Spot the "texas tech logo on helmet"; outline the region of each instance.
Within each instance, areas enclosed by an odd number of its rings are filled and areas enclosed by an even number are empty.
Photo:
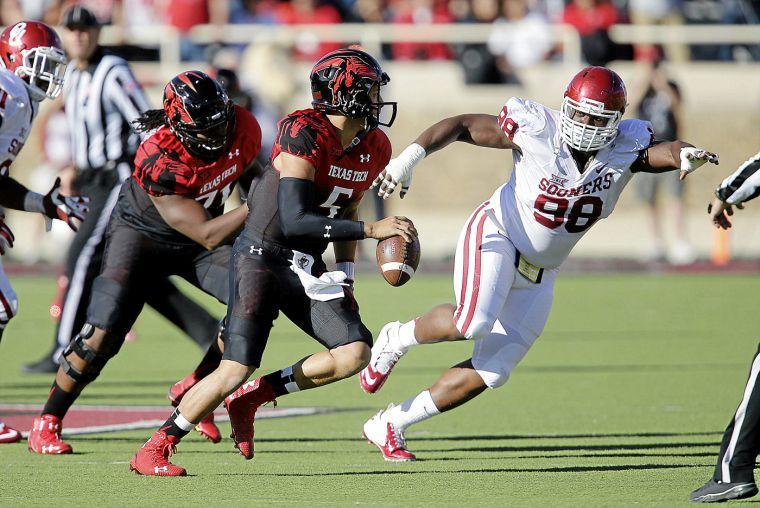
[[[351,118],[366,118],[370,129],[379,125],[390,126],[396,118],[396,102],[383,102],[380,96],[380,89],[391,80],[373,57],[360,49],[348,48],[334,51],[326,55],[315,64],[311,73],[312,104],[315,109],[329,113],[338,113]],[[386,122],[380,122],[381,109],[386,106],[392,107],[391,118]]]
[[[234,107],[223,88],[217,81],[200,71],[186,71],[175,76],[165,87],[163,105],[169,126],[188,151],[197,156],[206,159],[216,159],[221,153],[234,133]]]

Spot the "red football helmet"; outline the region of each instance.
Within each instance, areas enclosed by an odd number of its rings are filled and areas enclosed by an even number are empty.
[[[565,92],[560,117],[562,137],[566,143],[576,150],[587,152],[599,150],[611,144],[617,135],[618,127],[627,104],[625,85],[619,75],[606,67],[591,66],[580,71],[570,82]],[[578,121],[578,117],[587,115],[593,117],[588,124]]]
[[[336,113],[352,118],[365,118],[370,129],[381,125],[390,127],[395,119],[397,106],[395,102],[385,102],[379,97],[380,89],[391,80],[371,55],[355,46],[330,52],[319,60],[312,69],[310,77],[314,109],[328,113]],[[390,118],[382,122],[380,115],[384,106],[391,106]],[[378,87],[378,100],[373,100],[371,93],[374,86]]]
[[[33,21],[22,21],[8,27],[0,35],[0,64],[23,80],[27,84],[33,98],[40,101],[45,97],[53,99],[61,93],[67,60],[61,46],[60,39],[54,30],[44,23]]]

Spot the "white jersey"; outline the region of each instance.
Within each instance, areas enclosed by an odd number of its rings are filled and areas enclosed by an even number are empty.
[[[0,69],[0,177],[8,176],[10,166],[23,147],[30,133],[33,120],[39,110],[39,103],[31,99],[24,82],[13,73],[5,69]]]
[[[520,147],[523,153],[513,150],[514,170],[509,181],[496,190],[490,202],[506,233],[516,248],[527,261],[544,268],[557,268],[567,257],[576,243],[595,222],[610,215],[623,189],[633,175],[630,169],[642,150],[649,147],[653,139],[650,122],[638,120],[624,120],[619,125],[619,133],[611,145],[598,151],[581,174],[559,131],[559,113],[533,101],[511,97],[497,119],[506,135]]]

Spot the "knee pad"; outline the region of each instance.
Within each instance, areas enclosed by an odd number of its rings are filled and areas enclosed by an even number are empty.
[[[88,322],[65,349],[60,358],[60,364],[65,374],[77,383],[89,383],[93,381],[97,378],[109,359],[113,357],[119,350],[123,341],[119,341],[116,337],[111,334],[107,334],[100,350],[95,350],[84,341],[93,335],[95,327]],[[86,362],[85,367],[80,371],[71,364],[67,358],[72,353],[76,354],[80,358]]]
[[[18,297],[12,289],[9,293],[2,293],[3,300],[0,303],[0,327],[4,327],[18,312]]]

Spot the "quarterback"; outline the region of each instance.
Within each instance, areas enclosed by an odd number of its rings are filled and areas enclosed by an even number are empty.
[[[372,350],[370,362],[360,375],[361,388],[370,394],[379,390],[400,358],[414,345],[456,340],[473,340],[473,356],[447,370],[432,387],[375,415],[364,424],[364,437],[379,448],[386,460],[405,461],[416,459],[406,446],[403,432],[408,426],[462,405],[488,389],[502,386],[542,332],[552,304],[554,282],[561,265],[574,246],[595,223],[611,213],[621,193],[636,172],[663,172],[681,169],[681,179],[708,161],[717,164],[718,156],[682,141],[655,141],[649,121],[621,120],[626,106],[626,88],[617,73],[602,67],[588,67],[579,72],[567,86],[560,112],[533,101],[511,97],[497,115],[469,114],[445,119],[429,127],[376,178],[380,195],[387,198],[400,184],[402,198],[410,185],[413,168],[427,155],[459,140],[478,146],[512,150],[515,165],[511,177],[471,214],[459,237],[455,259],[454,282],[456,305],[442,304],[407,323],[394,322],[384,325]]]
[[[56,181],[52,189],[44,195],[31,191],[9,176],[9,169],[26,142],[41,102],[46,98],[54,99],[61,93],[66,62],[59,38],[55,31],[43,23],[27,21],[17,23],[5,29],[0,35],[0,206],[18,210],[41,213],[47,220],[56,219],[66,221],[71,228],[77,230],[77,220],[83,220],[87,210],[87,197],[64,197],[59,193],[60,180]],[[6,325],[18,310],[17,297],[7,278],[0,262],[0,339]],[[12,248],[14,237],[1,215],[0,220],[0,254],[4,254],[7,248]],[[15,442],[22,438],[19,433],[0,422],[0,443]]]

